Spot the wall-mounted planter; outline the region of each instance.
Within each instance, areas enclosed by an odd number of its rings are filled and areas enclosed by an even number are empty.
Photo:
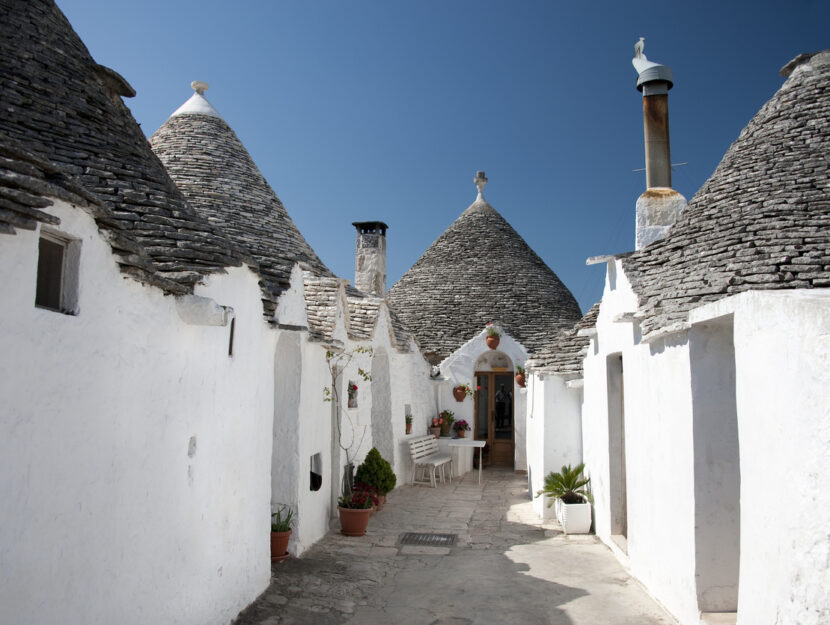
[[[457,402],[463,402],[466,396],[466,391],[463,386],[458,386],[453,388],[453,395]]]
[[[525,374],[516,374],[515,379],[518,386],[524,388],[526,384]]]
[[[498,346],[500,342],[500,336],[487,336],[485,340],[487,345],[491,350],[495,350]]]

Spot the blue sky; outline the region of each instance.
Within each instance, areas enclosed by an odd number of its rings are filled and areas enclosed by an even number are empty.
[[[780,2],[598,2],[422,0],[229,2],[178,0],[57,0],[97,61],[120,72],[138,92],[127,104],[148,136],[191,94],[190,80],[209,82],[208,99],[234,129],[321,259],[341,277],[353,278],[355,234],[350,222],[377,219],[388,222],[388,286],[392,285],[475,198],[474,172],[482,168],[490,179],[485,196],[571,289],[584,311],[602,295],[603,267],[585,267],[586,257],[633,249],[635,200],[644,189],[644,174],[631,171],[643,166],[642,105],[631,60],[636,39],[646,37],[645,55],[674,69],[675,85],[669,96],[672,162],[689,162],[675,171],[672,185],[689,199],[708,177],[740,130],[782,83],[777,70],[797,54],[830,47],[830,2],[815,0]]]

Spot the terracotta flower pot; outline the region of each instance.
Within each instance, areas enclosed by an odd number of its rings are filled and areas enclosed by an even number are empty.
[[[523,374],[516,374],[515,379],[518,386],[524,388],[526,383],[525,375]]]
[[[412,424],[411,423],[407,423],[406,426],[406,435],[411,434],[412,426]]]
[[[438,438],[440,437],[441,429],[440,427],[431,427],[429,428],[428,429],[430,434]]]
[[[450,422],[445,420],[441,425],[440,428],[440,432],[441,436],[449,436],[451,428],[451,424]]]
[[[466,392],[464,388],[459,386],[453,388],[453,395],[457,402],[463,402],[466,397]]]
[[[291,530],[283,532],[271,531],[271,561],[274,562],[281,561],[288,558],[287,547],[292,531]]]
[[[464,438],[465,436],[465,430],[457,430],[457,437],[460,438]]]
[[[355,509],[338,507],[341,527],[341,534],[348,536],[361,536],[365,535],[368,525],[370,517],[373,511],[372,508],[362,509]]]
[[[378,495],[378,503],[376,507],[378,511],[381,511],[385,505],[387,500],[386,495]]]
[[[493,350],[497,348],[500,342],[500,337],[496,336],[486,336],[486,343],[489,348]]]

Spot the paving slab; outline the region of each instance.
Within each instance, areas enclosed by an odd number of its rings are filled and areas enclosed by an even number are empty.
[[[555,521],[539,519],[533,511],[524,476],[488,467],[483,473],[480,487],[476,471],[435,489],[420,485],[403,485],[389,494],[386,507],[372,516],[367,536],[343,538],[335,521],[332,532],[303,555],[272,566],[272,583],[260,598],[239,615],[235,625],[347,624],[362,625],[676,625],[676,621],[646,594],[642,587],[628,575],[607,547],[592,536],[565,536]],[[405,532],[455,533],[458,537],[452,547],[433,547],[399,544]]]

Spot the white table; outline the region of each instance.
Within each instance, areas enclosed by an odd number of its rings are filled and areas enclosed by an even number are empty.
[[[487,441],[464,438],[457,438],[455,439],[451,439],[448,443],[449,447],[479,447],[479,484],[481,484],[481,474],[483,462],[482,460],[483,448]]]

